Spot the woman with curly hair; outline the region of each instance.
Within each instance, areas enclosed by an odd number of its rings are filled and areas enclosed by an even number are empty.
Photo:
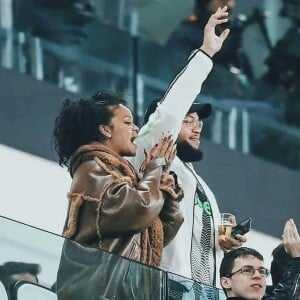
[[[137,172],[123,156],[134,156],[136,152],[135,140],[138,134],[138,128],[134,123],[132,114],[123,99],[116,95],[105,92],[97,92],[93,97],[76,101],[64,100],[61,110],[55,121],[54,137],[54,146],[59,158],[59,164],[67,166],[72,178],[71,190],[68,194],[69,203],[66,221],[62,235],[79,243],[76,247],[72,241],[67,240],[64,246],[58,276],[58,291],[59,299],[90,299],[94,294],[85,295],[91,289],[79,288],[92,278],[98,278],[95,290],[99,291],[109,299],[117,296],[133,298],[132,285],[125,285],[120,289],[120,284],[128,279],[130,273],[136,283],[141,279],[140,268],[134,268],[123,259],[117,262],[110,259],[111,264],[107,263],[107,252],[91,252],[90,248],[97,248],[155,267],[159,267],[164,246],[170,242],[183,222],[183,218],[179,210],[179,202],[183,196],[182,189],[178,186],[175,175],[167,173],[168,165],[175,159],[176,151],[172,137],[163,135],[150,151],[145,153],[145,159],[140,169],[142,176],[138,176]],[[95,257],[100,267],[95,269],[95,263],[88,267],[83,261],[89,254]],[[79,276],[80,282],[73,283],[73,276]],[[138,283],[136,290],[140,290]],[[147,274],[152,274],[150,269]]]
[[[138,133],[138,127],[134,124],[132,114],[126,105],[125,101],[118,96],[107,92],[99,92],[87,100],[81,99],[77,101],[65,100],[61,110],[55,122],[54,137],[54,146],[59,158],[59,163],[68,167],[73,180],[70,191],[68,195],[69,203],[67,218],[63,232],[64,236],[75,240],[84,245],[103,249],[152,266],[158,267],[160,262],[162,249],[175,235],[183,220],[178,210],[178,202],[182,196],[182,191],[175,181],[174,176],[163,172],[163,165],[171,163],[177,153],[171,136],[162,136],[158,142],[146,156],[143,166],[143,178],[138,178],[137,173],[124,156],[134,156],[136,152],[136,146],[134,142]]]

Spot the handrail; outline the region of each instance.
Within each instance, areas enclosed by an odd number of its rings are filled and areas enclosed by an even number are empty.
[[[150,299],[167,300],[169,293],[177,290],[168,284],[170,280],[178,286],[183,286],[185,295],[194,300],[196,294],[200,295],[213,294],[215,298],[208,299],[225,299],[223,292],[215,287],[205,285],[187,278],[158,269],[149,266],[100,249],[86,247],[71,240],[62,237],[16,221],[0,216],[1,261],[7,262],[12,261],[18,262],[26,260],[28,262],[37,263],[41,266],[41,271],[38,275],[39,282],[43,282],[39,286],[45,289],[51,298],[55,297],[48,287],[55,286],[55,289],[61,296],[65,290],[68,295],[80,292],[80,296],[94,295],[94,297],[88,299],[95,299],[95,292],[99,298],[99,291],[103,291],[109,295],[118,295],[123,293],[123,291],[139,295],[144,294],[145,299]],[[48,247],[53,247],[52,252],[55,251],[55,257],[49,255]],[[17,282],[14,291],[19,291],[18,287],[23,286],[23,282]],[[10,232],[10,240],[3,239],[7,234],[6,230]],[[41,243],[41,239],[47,241],[47,243]],[[129,295],[128,299],[142,299],[140,298],[131,298]],[[19,253],[18,258],[16,260],[16,253]],[[31,247],[24,247],[29,243]],[[141,290],[141,283],[144,285]],[[31,283],[26,284],[28,287]],[[79,299],[87,299],[82,297]]]

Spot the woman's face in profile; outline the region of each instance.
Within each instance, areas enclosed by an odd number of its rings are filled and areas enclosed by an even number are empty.
[[[111,120],[110,124],[106,127],[110,130],[111,138],[107,140],[106,146],[110,147],[110,148],[121,156],[135,156],[137,147],[134,142],[137,137],[138,132],[139,128],[135,125],[133,121],[133,117],[131,111],[127,107],[123,105],[119,105],[114,111],[114,115]]]

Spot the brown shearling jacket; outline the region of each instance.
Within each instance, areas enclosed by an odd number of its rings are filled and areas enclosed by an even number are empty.
[[[76,241],[86,246],[103,249],[152,266],[159,267],[163,247],[175,236],[183,221],[183,218],[179,211],[179,202],[183,196],[183,190],[179,187],[173,188],[169,183],[161,181],[162,167],[155,161],[148,165],[142,178],[138,179],[137,175],[130,163],[103,145],[95,144],[81,146],[71,158],[70,163],[70,172],[73,179],[69,195],[69,206],[63,235]]]

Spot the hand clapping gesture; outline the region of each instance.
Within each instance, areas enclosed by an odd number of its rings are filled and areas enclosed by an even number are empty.
[[[147,168],[145,167],[155,159],[163,159],[164,165],[163,171],[168,174],[168,170],[171,164],[175,158],[177,153],[176,149],[176,145],[175,145],[171,135],[166,135],[163,133],[160,138],[157,144],[154,145],[149,151],[145,151],[145,159],[142,164],[139,171],[142,172]]]

